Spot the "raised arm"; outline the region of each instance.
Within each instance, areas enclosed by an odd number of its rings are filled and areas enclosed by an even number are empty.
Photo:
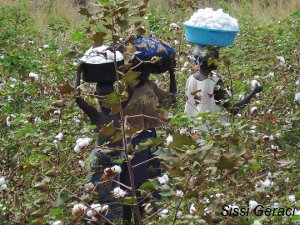
[[[90,105],[81,97],[76,97],[76,100],[75,100],[77,104],[84,112],[90,119],[92,123],[92,124],[96,125],[96,124],[98,117],[99,112],[98,111],[95,107]]]
[[[228,91],[225,90],[224,83],[223,84],[222,80],[219,80],[217,84],[218,88],[214,91],[214,97],[217,103],[217,104],[221,104],[234,115],[235,115],[250,102],[253,97],[255,97],[255,95],[263,90],[263,86],[259,85],[256,85],[255,89],[247,96],[240,101],[236,103],[232,106],[228,101],[230,97]]]

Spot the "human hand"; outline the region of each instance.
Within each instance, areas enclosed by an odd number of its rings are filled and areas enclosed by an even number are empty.
[[[254,90],[255,93],[258,93],[262,91],[263,89],[263,85],[259,83],[256,83]]]

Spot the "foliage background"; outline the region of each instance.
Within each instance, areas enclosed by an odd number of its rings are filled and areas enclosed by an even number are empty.
[[[251,199],[270,207],[279,202],[284,207],[292,206],[300,210],[299,163],[299,102],[294,101],[295,92],[300,92],[299,79],[299,36],[300,14],[298,1],[162,1],[150,0],[148,12],[144,17],[147,29],[155,35],[167,41],[177,49],[178,55],[177,77],[179,93],[177,103],[170,111],[174,115],[169,125],[160,130],[160,138],[164,141],[169,132],[182,141],[187,136],[194,140],[204,140],[198,145],[178,141],[172,146],[162,145],[157,152],[164,162],[164,170],[170,174],[171,182],[167,187],[154,186],[161,189],[164,196],[163,200],[155,205],[159,210],[168,206],[169,214],[165,219],[154,217],[149,224],[209,224],[252,224],[257,218],[264,224],[296,224],[300,217],[227,217],[223,220],[219,212],[221,204],[228,203],[246,207]],[[68,224],[81,223],[70,215],[74,202],[78,202],[88,178],[87,168],[79,166],[79,159],[88,164],[87,157],[93,146],[77,155],[73,149],[76,138],[84,136],[93,136],[93,130],[88,120],[74,103],[74,98],[68,87],[73,85],[78,58],[90,47],[91,43],[83,31],[87,23],[85,18],[78,13],[79,7],[76,2],[55,0],[51,1],[2,1],[0,8],[0,53],[5,56],[0,61],[0,127],[0,175],[6,178],[9,189],[0,193],[1,224],[49,224],[59,219]],[[242,113],[241,118],[233,118],[227,128],[214,130],[208,137],[204,134],[192,135],[191,130],[198,125],[195,121],[190,121],[182,114],[184,103],[183,98],[185,81],[190,73],[189,68],[183,67],[192,48],[185,42],[181,32],[169,30],[169,24],[174,22],[180,25],[195,11],[188,6],[195,2],[196,7],[212,6],[221,8],[238,18],[241,30],[234,45],[221,51],[224,63],[230,61],[230,66],[221,65],[219,71],[225,81],[234,91],[234,98],[238,99],[240,95],[250,91],[249,83],[254,78],[264,83],[264,90]],[[254,186],[261,180],[265,180],[267,176],[275,183],[263,193],[259,193]],[[160,81],[160,87],[168,87],[167,80],[163,76],[151,77]],[[184,199],[173,198],[176,189],[184,190]],[[196,205],[197,212],[194,216],[190,214],[189,209],[191,202]],[[28,77],[30,71],[40,74],[38,81]],[[287,62],[285,67],[279,65],[278,56],[283,56]],[[62,141],[54,141],[59,131],[65,135]],[[182,126],[187,128],[187,135],[178,134]],[[273,135],[275,140],[269,141],[264,140],[264,135]],[[296,201],[292,202],[287,199],[289,195],[296,195]],[[250,109],[255,106],[259,108],[256,113],[251,113]],[[225,193],[222,199],[216,198],[216,193]],[[177,219],[175,215],[182,210],[183,216]],[[7,126],[7,117],[12,119],[11,125]],[[204,216],[206,207],[212,212]],[[41,122],[35,123],[37,117],[41,118]],[[89,97],[90,103],[95,101]],[[191,183],[191,177],[196,181]],[[256,126],[255,132],[251,127]]]

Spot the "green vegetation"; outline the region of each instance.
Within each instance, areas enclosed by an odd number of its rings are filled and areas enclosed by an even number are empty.
[[[177,104],[169,110],[173,115],[171,121],[158,131],[162,143],[156,152],[164,164],[164,172],[169,173],[170,183],[166,185],[160,185],[156,179],[145,183],[142,188],[145,193],[150,193],[154,189],[161,191],[162,201],[153,203],[155,209],[169,208],[168,214],[163,220],[156,215],[143,224],[251,224],[258,219],[263,224],[297,224],[300,220],[300,215],[289,217],[257,217],[252,214],[246,217],[221,217],[223,204],[232,204],[247,208],[250,200],[254,200],[267,207],[272,207],[278,203],[283,207],[294,207],[300,212],[300,185],[299,181],[300,157],[300,134],[299,101],[294,101],[295,94],[300,91],[300,59],[299,39],[300,35],[300,16],[299,5],[293,1],[288,1],[286,11],[271,5],[260,7],[256,0],[252,5],[247,1],[232,2],[228,1],[203,1],[205,6],[222,7],[238,19],[240,26],[240,32],[234,45],[221,50],[222,64],[218,70],[227,85],[234,90],[233,100],[250,91],[250,80],[255,79],[264,84],[264,91],[244,109],[239,117],[232,117],[229,123],[222,127],[215,121],[219,115],[205,114],[199,116],[199,121],[189,121],[183,113],[185,81],[190,73],[189,68],[182,67],[193,49],[185,41],[181,30],[169,30],[169,24],[174,22],[180,25],[188,18],[194,10],[188,7],[192,1],[179,1],[183,5],[177,6],[170,1],[150,1],[149,8],[142,17],[146,30],[168,42],[176,48],[178,55],[176,76],[178,84]],[[74,92],[72,88],[75,78],[77,61],[92,44],[89,34],[85,33],[87,27],[94,29],[104,29],[102,21],[94,26],[88,23],[87,18],[77,13],[79,8],[73,2],[47,1],[40,6],[35,5],[38,1],[0,1],[4,3],[0,7],[0,52],[3,56],[0,61],[0,177],[5,177],[9,189],[0,192],[0,224],[51,224],[59,219],[66,224],[80,224],[80,219],[72,217],[72,208],[75,203],[84,200],[83,189],[89,178],[87,166],[82,167],[79,162],[84,160],[88,164],[88,156],[94,146],[89,146],[79,153],[75,153],[74,148],[77,139],[81,137],[96,137],[88,120],[74,102]],[[204,121],[208,118],[215,127],[209,134],[192,132]],[[160,75],[152,75],[151,79],[159,80],[159,85],[167,90],[169,80]],[[271,182],[263,191],[257,184],[267,180]],[[166,145],[166,136],[173,134],[173,143]],[[183,190],[184,198],[175,197],[176,190]],[[285,57],[285,66],[280,65],[278,57]],[[190,214],[190,205],[195,204],[196,211]],[[61,141],[55,136],[60,132],[64,134]],[[111,44],[111,39],[108,35],[103,41]],[[30,72],[38,74],[38,78],[29,77]],[[97,105],[95,99],[87,97],[88,101]],[[256,11],[264,10],[262,16],[257,16]],[[290,195],[295,195],[295,201],[288,200]],[[181,128],[186,128],[186,134],[180,134]],[[127,5],[131,7],[136,5],[130,0]],[[124,29],[120,34],[125,35],[128,30]],[[180,211],[182,216],[174,216]],[[126,202],[133,201],[127,197]],[[252,112],[254,106],[258,109]],[[130,26],[132,21],[128,19]]]

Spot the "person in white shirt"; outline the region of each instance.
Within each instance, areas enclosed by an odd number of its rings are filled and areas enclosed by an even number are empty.
[[[244,106],[249,103],[252,98],[258,93],[262,91],[263,86],[257,84],[252,92],[246,97],[239,102],[235,104],[230,104],[229,101],[231,94],[225,86],[222,80],[216,75],[215,71],[218,67],[219,51],[219,47],[205,46],[197,45],[193,53],[192,57],[195,64],[200,66],[200,70],[193,74],[189,77],[186,83],[186,95],[187,97],[185,107],[185,111],[189,118],[196,116],[200,113],[209,111],[214,112],[219,112],[225,108],[233,114],[237,114],[240,109]],[[222,123],[227,121],[227,117],[223,116],[218,120]],[[207,131],[207,129],[203,127],[203,129]]]

